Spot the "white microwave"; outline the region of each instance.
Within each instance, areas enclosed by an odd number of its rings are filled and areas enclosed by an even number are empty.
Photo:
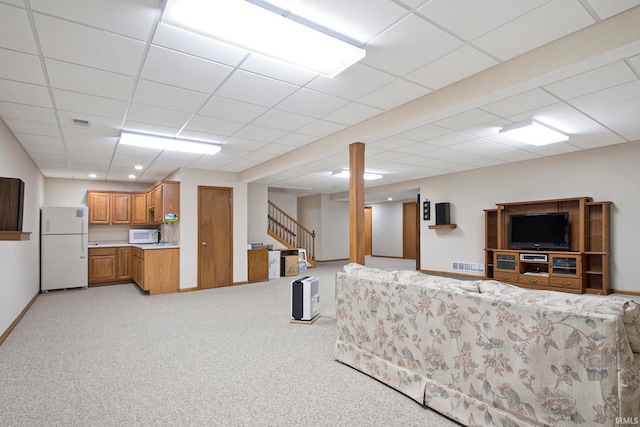
[[[149,244],[158,243],[159,239],[159,229],[129,229],[129,244]]]

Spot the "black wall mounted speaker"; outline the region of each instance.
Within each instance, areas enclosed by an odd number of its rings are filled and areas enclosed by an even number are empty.
[[[447,202],[443,203],[435,203],[436,217],[436,225],[443,225],[450,224],[450,204]]]

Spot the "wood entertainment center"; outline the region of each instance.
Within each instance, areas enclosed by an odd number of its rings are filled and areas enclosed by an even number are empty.
[[[572,198],[495,204],[498,208],[485,210],[485,271],[487,279],[493,279],[523,287],[577,293],[610,294],[609,265],[610,261],[609,242],[609,216],[611,202],[595,202],[589,197]],[[552,250],[514,249],[509,246],[509,222],[512,215],[552,213],[568,212],[569,250]]]

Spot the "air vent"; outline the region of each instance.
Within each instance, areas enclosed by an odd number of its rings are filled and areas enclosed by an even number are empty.
[[[90,122],[87,120],[77,119],[73,118],[72,121],[74,126],[85,127],[87,128],[90,127]]]

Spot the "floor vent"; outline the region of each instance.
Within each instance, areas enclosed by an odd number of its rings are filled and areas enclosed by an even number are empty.
[[[473,273],[484,272],[484,265],[480,263],[472,263],[466,262],[452,261],[452,270],[468,272]]]

